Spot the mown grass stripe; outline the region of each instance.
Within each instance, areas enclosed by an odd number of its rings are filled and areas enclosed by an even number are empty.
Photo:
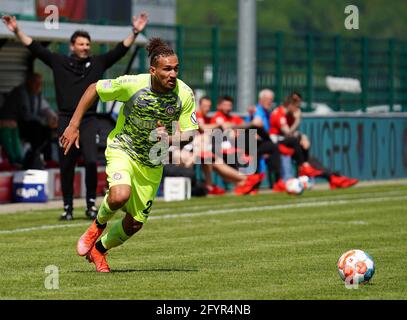
[[[247,212],[279,210],[280,209],[294,209],[312,207],[317,207],[339,205],[343,205],[351,203],[353,204],[358,203],[372,203],[386,201],[403,200],[407,200],[407,196],[392,196],[388,197],[380,197],[360,199],[340,200],[326,200],[314,202],[302,202],[291,204],[282,204],[263,206],[259,206],[244,208],[238,208],[214,210],[209,210],[201,212],[183,212],[175,214],[167,214],[156,216],[149,217],[150,220],[163,219],[168,219],[190,217],[196,217],[212,215]],[[0,230],[0,234],[10,234],[35,231],[55,229],[63,228],[84,226],[89,225],[89,221],[85,223],[64,224],[54,225],[45,225],[36,227],[24,228],[9,230]]]

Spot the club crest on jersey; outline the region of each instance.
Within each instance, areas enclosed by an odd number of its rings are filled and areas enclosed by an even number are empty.
[[[192,123],[192,124],[196,125],[198,124],[195,110],[192,114],[191,113],[190,119]]]
[[[170,105],[171,106],[167,106],[166,109],[166,114],[170,116],[174,115],[175,111],[175,108],[174,107]]]

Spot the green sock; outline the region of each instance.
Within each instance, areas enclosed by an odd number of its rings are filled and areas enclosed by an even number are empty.
[[[126,234],[123,229],[122,222],[123,224],[122,220],[120,220],[115,223],[107,233],[101,238],[102,246],[108,250],[114,247],[116,247],[122,244],[131,237]]]
[[[96,218],[98,223],[101,225],[103,225],[107,223],[113,216],[117,210],[111,210],[107,202],[108,194],[108,192],[105,196],[103,201],[98,211],[97,218]]]

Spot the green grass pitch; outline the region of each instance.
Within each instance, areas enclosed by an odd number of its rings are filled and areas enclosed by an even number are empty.
[[[406,266],[407,238],[407,186],[395,185],[383,185],[331,191],[327,190],[305,192],[302,196],[291,196],[284,194],[261,194],[254,196],[222,196],[167,203],[156,200],[148,222],[141,231],[122,246],[114,249],[108,254],[108,261],[112,270],[111,274],[99,274],[94,271],[94,265],[76,255],[75,247],[77,240],[91,222],[84,218],[82,209],[76,211],[76,220],[69,222],[57,222],[59,211],[51,210],[9,214],[0,214],[0,299],[249,299],[407,299],[407,270]],[[336,261],[342,253],[353,248],[365,250],[373,257],[376,265],[376,272],[371,282],[356,289],[347,289],[338,276]],[[49,275],[44,269],[50,265],[57,265],[59,278],[58,289],[46,289],[45,284]],[[115,219],[121,218],[122,213],[118,213]]]

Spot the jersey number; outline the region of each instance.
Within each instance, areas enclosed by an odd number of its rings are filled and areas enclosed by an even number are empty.
[[[144,214],[148,214],[150,213],[153,202],[152,200],[149,200],[146,204],[147,207],[143,211]]]

